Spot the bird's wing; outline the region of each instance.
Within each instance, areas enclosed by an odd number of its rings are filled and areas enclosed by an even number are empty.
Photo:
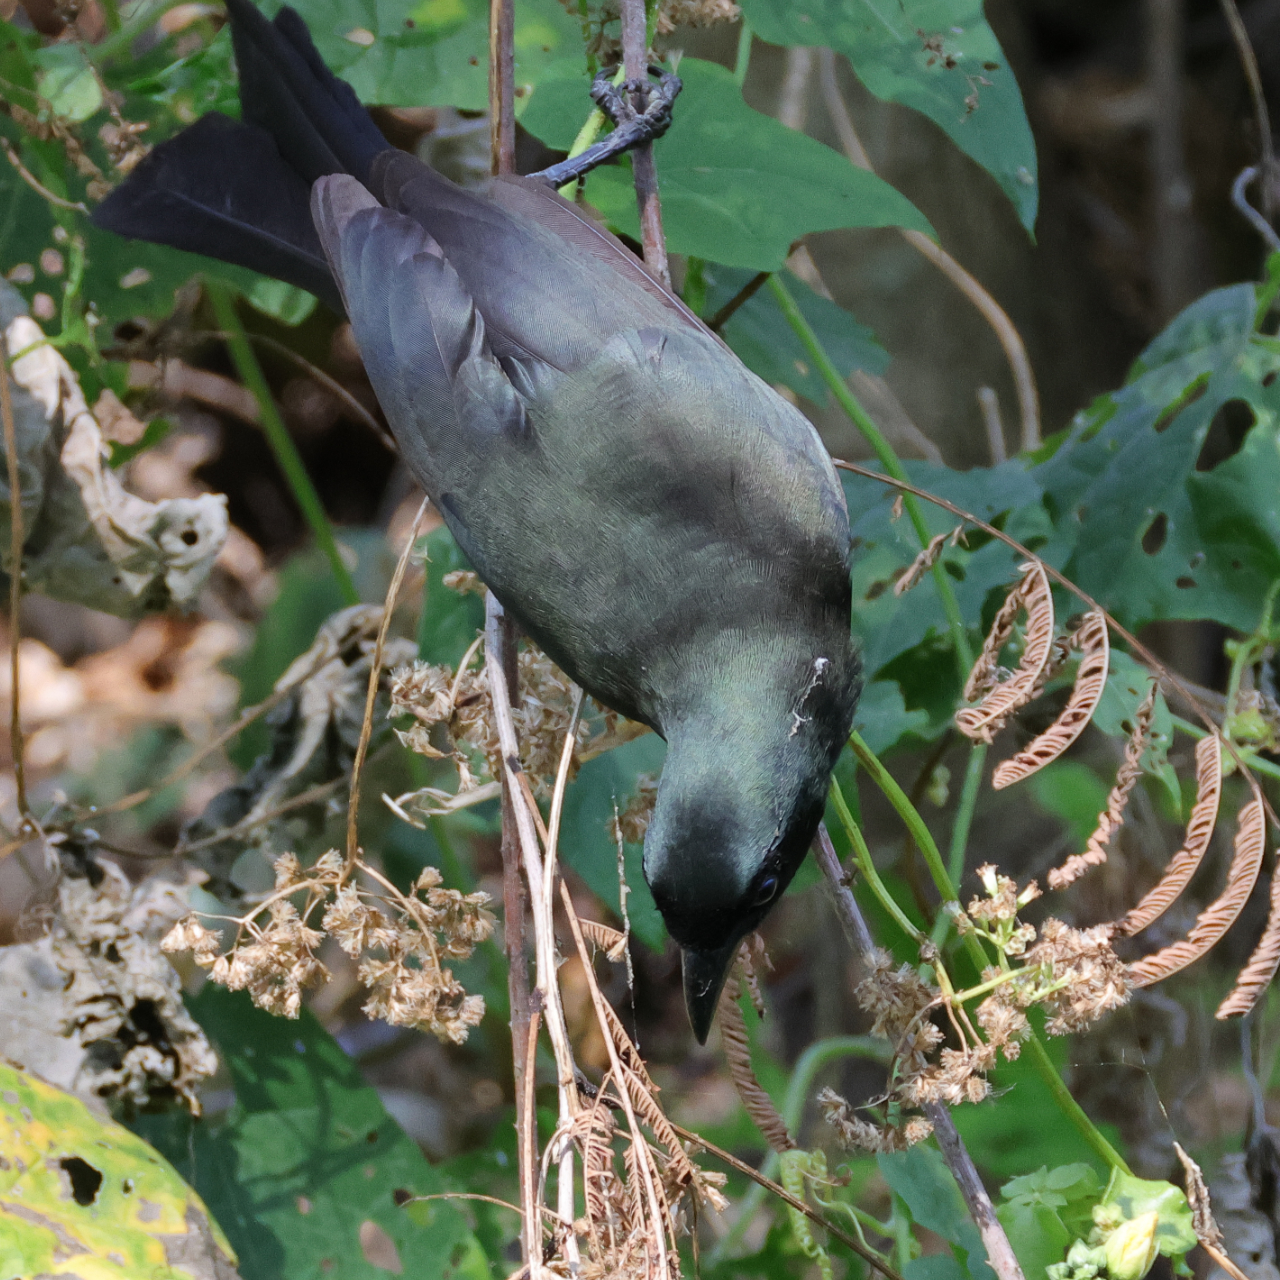
[[[372,165],[370,189],[384,204],[416,220],[440,246],[485,318],[495,354],[534,358],[564,372],[583,367],[614,334],[645,326],[692,328],[707,332],[685,307],[651,278],[626,248],[540,184],[518,179],[499,180],[483,191],[463,190],[404,152],[386,151]]]
[[[465,480],[477,457],[493,451],[496,442],[515,447],[529,434],[524,400],[496,359],[486,339],[486,323],[471,296],[438,245],[419,223],[383,206],[353,177],[333,174],[316,182],[312,196],[312,216],[351,321],[370,379],[410,467],[447,512],[449,486]]]

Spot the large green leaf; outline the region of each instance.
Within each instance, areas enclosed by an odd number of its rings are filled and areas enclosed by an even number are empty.
[[[774,44],[807,46],[825,44],[848,57],[862,82],[876,97],[917,109],[940,126],[963,151],[993,175],[1013,203],[1025,228],[1034,227],[1038,201],[1036,153],[1018,85],[996,38],[983,14],[982,0],[756,0],[743,0],[742,10],[759,37]]]
[[[446,1201],[404,1203],[408,1198],[444,1192],[444,1180],[394,1122],[354,1065],[306,1009],[296,1022],[278,1018],[253,1007],[245,992],[230,993],[209,983],[191,1003],[191,1011],[218,1046],[231,1074],[237,1100],[223,1116],[196,1122],[176,1113],[140,1117],[133,1127],[157,1146],[200,1192],[239,1253],[244,1280],[300,1280],[332,1274],[351,1280],[382,1280],[390,1272],[438,1278],[474,1252],[474,1242],[460,1213]],[[379,1264],[391,1259],[392,1245],[399,1267]]]
[[[750,370],[771,384],[782,384],[822,406],[831,397],[827,385],[812,366],[811,359],[767,290],[759,290],[728,319],[720,333]],[[877,374],[883,373],[891,360],[870,329],[858,322],[848,311],[813,291],[801,281],[788,275],[787,286],[842,377],[858,369]],[[717,266],[706,268],[707,297],[705,315],[712,316],[754,278],[750,271]]]
[[[468,110],[487,109],[488,7],[486,0],[296,0],[294,5],[306,21],[324,61],[354,88],[363,102],[393,106],[446,105]],[[515,78],[517,95],[526,98],[548,65],[581,47],[581,25],[554,0],[517,0],[515,7]],[[281,6],[274,2],[264,7],[272,15]]]
[[[733,267],[773,271],[783,264],[792,242],[809,232],[849,227],[904,226],[932,233],[927,220],[908,200],[881,179],[855,167],[831,149],[748,107],[732,74],[717,64],[685,57],[678,68],[685,87],[676,104],[673,126],[654,146],[668,248]],[[566,110],[570,100],[586,101],[585,72],[576,81],[561,67],[553,87],[549,81],[535,95],[521,122],[551,146],[565,147],[585,115]],[[637,237],[639,228],[629,163],[598,169],[587,181],[587,198],[616,228]]]
[[[1213,291],[1190,306],[1141,355],[1123,388],[1100,397],[1076,418],[1068,438],[1031,474],[1043,487],[1056,521],[1055,538],[1071,550],[1065,569],[1079,585],[1134,626],[1157,619],[1210,619],[1250,632],[1257,624],[1267,591],[1280,574],[1280,525],[1274,496],[1280,489],[1277,435],[1280,430],[1280,347],[1254,332],[1256,296],[1251,284]],[[1233,401],[1255,419],[1239,452],[1209,471],[1197,472],[1197,462],[1216,415]]]

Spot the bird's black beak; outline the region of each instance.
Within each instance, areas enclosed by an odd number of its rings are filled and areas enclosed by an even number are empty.
[[[695,1036],[700,1044],[705,1044],[711,1027],[730,965],[738,950],[740,939],[734,938],[728,945],[716,950],[682,949],[683,982],[686,1005]]]

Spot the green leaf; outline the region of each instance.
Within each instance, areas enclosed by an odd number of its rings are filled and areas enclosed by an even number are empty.
[[[244,1280],[268,1280],[336,1274],[347,1280],[384,1280],[390,1269],[368,1261],[361,1237],[391,1241],[405,1275],[438,1276],[468,1253],[472,1238],[460,1213],[444,1200],[400,1206],[405,1197],[435,1194],[447,1190],[440,1175],[396,1125],[356,1067],[307,1010],[294,1022],[254,1009],[246,993],[231,993],[209,982],[191,1003],[191,1011],[220,1049],[235,1088],[236,1103],[225,1115],[198,1122],[177,1114],[140,1117],[133,1127],[151,1138],[202,1193],[240,1253]]]
[[[615,805],[620,812],[635,792],[638,775],[660,773],[666,745],[656,734],[647,734],[585,763],[566,791],[561,828],[560,856],[620,919],[617,844],[612,830]],[[625,877],[629,892],[627,906],[633,933],[651,948],[660,952],[665,943],[665,928],[642,872],[642,847],[636,843],[624,846]]]
[[[931,718],[925,710],[906,710],[901,686],[891,680],[875,680],[864,685],[856,713],[854,726],[874,753],[880,755],[894,747],[904,738],[913,733],[924,736]]]
[[[1106,806],[1109,789],[1088,765],[1076,760],[1057,760],[1034,773],[1029,782],[1038,805],[1067,823],[1077,844],[1083,846],[1096,827],[1098,816]]]
[[[944,637],[949,633],[945,615],[930,575],[902,596],[894,596],[893,584],[920,551],[920,543],[908,518],[892,519],[895,489],[845,472],[841,474],[850,514],[853,539],[853,631],[862,641],[867,675],[874,678],[889,662],[933,637]],[[1039,518],[1039,489],[1023,461],[1015,459],[993,468],[976,468],[963,474],[935,464],[909,463],[906,469],[911,482],[954,503],[989,522],[1000,523],[1000,517],[1012,512],[1007,529],[1013,536],[1027,535]],[[946,547],[942,557],[967,626],[978,628],[989,592],[1005,587],[1016,578],[1017,557],[1007,546],[982,534],[969,533],[969,546]],[[958,521],[951,514],[928,503],[920,503],[931,536],[954,528]]]
[[[245,294],[246,299],[256,310],[290,327],[303,323],[314,312],[318,301],[312,294],[283,282],[265,277],[258,277]]]
[[[1028,232],[1034,227],[1038,199],[1035,148],[1018,85],[995,36],[984,17],[982,0],[896,0],[891,5],[869,0],[744,0],[741,9],[758,36],[773,44],[807,46],[825,44],[848,57],[861,81],[877,98],[915,108],[939,125],[958,146],[992,175],[1010,199]]]
[[[915,1222],[942,1237],[961,1251],[968,1274],[975,1280],[994,1280],[978,1230],[970,1218],[956,1182],[937,1149],[918,1143],[905,1151],[877,1155],[877,1164],[887,1183],[905,1202]],[[932,1271],[912,1271],[912,1277],[935,1276]]]
[[[5,1153],[0,1175],[0,1276],[91,1275],[97,1280],[129,1280],[144,1275],[155,1280],[209,1280],[230,1275],[236,1255],[198,1196],[154,1149],[126,1128],[91,1111],[82,1100],[0,1061],[0,1150]]]
[[[1103,1207],[1114,1207],[1121,1221],[1129,1221],[1151,1212],[1158,1213],[1159,1221],[1156,1236],[1159,1254],[1177,1258],[1197,1245],[1191,1210],[1184,1192],[1168,1182],[1139,1179],[1116,1168],[1113,1173],[1101,1203]]]
[[[1280,345],[1254,333],[1256,295],[1252,285],[1239,285],[1209,293],[1182,312],[1139,358],[1123,388],[1101,397],[1075,419],[1069,436],[1031,473],[1044,488],[1056,522],[1056,539],[1066,553],[1058,563],[1077,583],[1134,628],[1157,619],[1208,619],[1249,632],[1257,625],[1263,598],[1280,573],[1274,493],[1280,476],[1276,442],[1280,424]],[[1207,473],[1195,469],[1216,414],[1233,401],[1255,419],[1239,452]]]
[[[424,661],[456,667],[484,625],[484,607],[480,596],[459,593],[445,586],[442,579],[449,573],[472,569],[447,527],[442,525],[418,543],[426,553],[423,609],[420,616],[418,635],[419,654]]]
[[[297,0],[295,6],[306,21],[324,61],[355,89],[362,102],[391,106],[449,106],[480,112],[488,107],[488,5],[485,0]],[[515,79],[518,101],[527,97],[547,67],[581,47],[581,27],[555,0],[518,0],[515,6]],[[281,5],[273,2],[263,7],[272,16]],[[583,117],[591,101],[583,95]]]
[[[767,290],[760,290],[738,308],[724,325],[720,334],[747,366],[769,384],[782,384],[817,404],[826,405],[831,393],[820,375],[812,368],[806,351]],[[879,375],[889,366],[890,358],[877,341],[872,331],[835,303],[819,295],[794,276],[787,275],[787,286],[843,378],[859,369]],[[709,264],[704,272],[708,293],[704,315],[712,316],[755,277],[751,271]]]
[[[85,54],[83,46],[77,42],[61,42],[40,48],[33,53],[32,58],[39,70],[37,80],[39,92],[57,115],[70,122],[80,122],[95,114],[103,104],[101,87]]]
[[[878,177],[856,168],[829,148],[748,107],[732,74],[717,64],[685,57],[678,68],[685,87],[676,103],[673,125],[654,147],[668,249],[734,267],[774,271],[782,265],[793,242],[808,232],[848,227],[905,226],[933,234],[928,222],[907,199]],[[587,199],[615,226],[634,236],[640,235],[629,162],[597,170],[587,180]],[[537,93],[521,122],[535,134],[551,116]],[[561,124],[550,141],[564,145],[567,132]],[[581,76],[581,100],[586,102],[587,77]],[[571,116],[575,131],[586,114]],[[556,94],[563,94],[567,81],[559,79]]]
[[[1091,1209],[1101,1192],[1101,1185],[1092,1166],[1077,1163],[1050,1168],[1043,1166],[1035,1173],[1012,1179],[1002,1187],[1002,1201],[997,1207],[997,1213],[1026,1275],[1042,1276],[1046,1267],[1063,1261],[1068,1247],[1075,1239],[1087,1235],[1092,1226]]]

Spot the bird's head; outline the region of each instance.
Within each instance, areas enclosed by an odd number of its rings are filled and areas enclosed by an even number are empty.
[[[741,940],[759,925],[793,878],[805,856],[821,817],[834,763],[848,734],[859,691],[858,661],[851,644],[843,651],[769,669],[755,662],[720,670],[690,713],[663,727],[670,745],[645,841],[644,873],[669,931],[681,947],[686,1004],[696,1038],[705,1043],[727,973]]]

